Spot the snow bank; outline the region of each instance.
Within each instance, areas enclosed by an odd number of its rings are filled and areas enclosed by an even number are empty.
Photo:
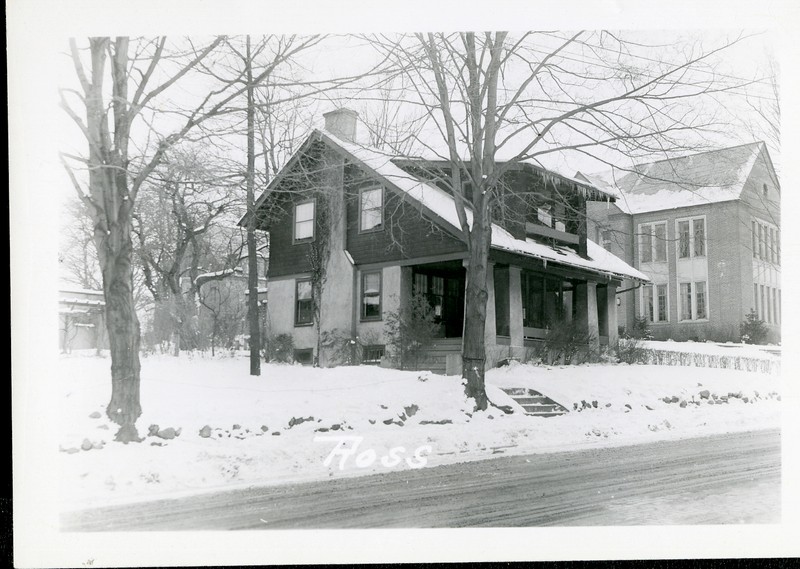
[[[231,487],[317,480],[502,456],[627,444],[779,426],[779,383],[775,377],[719,369],[594,365],[553,368],[515,365],[488,372],[487,391],[497,405],[517,408],[510,416],[495,408],[474,414],[474,402],[465,398],[460,378],[363,366],[321,369],[284,365],[265,365],[261,378],[249,377],[247,360],[239,357],[213,359],[186,356],[154,356],[143,359],[141,398],[144,411],[136,426],[144,437],[154,424],[165,438],[151,433],[142,443],[125,445],[112,442],[115,426],[105,418],[104,407],[110,397],[109,358],[62,356],[57,386],[63,399],[58,460],[63,510],[137,500],[144,500]],[[501,387],[532,387],[571,409],[585,400],[590,408],[547,419],[526,416]],[[663,400],[673,397],[691,402],[684,407]],[[727,403],[716,403],[714,396],[726,396]],[[339,443],[345,450],[330,456]],[[181,431],[172,439],[169,428]],[[702,399],[702,391],[709,390],[709,399]]]

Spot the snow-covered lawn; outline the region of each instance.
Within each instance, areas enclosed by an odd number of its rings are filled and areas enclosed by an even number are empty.
[[[615,365],[554,367],[518,365],[492,370],[487,375],[489,397],[498,405],[513,405],[515,412],[508,415],[496,408],[475,414],[458,378],[364,366],[323,369],[284,365],[264,365],[262,377],[249,377],[246,358],[182,357],[157,356],[143,357],[141,395],[143,414],[136,424],[144,437],[154,424],[163,436],[149,434],[142,443],[125,445],[112,442],[115,429],[103,413],[110,394],[110,359],[102,357],[62,356],[57,380],[62,402],[59,464],[63,510],[184,494],[239,485],[274,484],[324,479],[510,455],[638,443],[780,426],[780,380],[773,376],[722,369]],[[564,416],[549,418],[528,417],[499,387],[527,387],[546,394],[572,411]],[[326,461],[340,440],[346,449],[359,445],[350,456],[345,451]],[[181,431],[171,439],[169,428]]]

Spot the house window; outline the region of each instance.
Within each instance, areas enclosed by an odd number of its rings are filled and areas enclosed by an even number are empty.
[[[684,282],[679,284],[680,296],[680,320],[684,321],[689,320],[702,320],[708,318],[707,306],[708,306],[706,283],[705,281],[698,281],[696,282]]]
[[[678,240],[678,257],[683,258],[704,257],[707,253],[707,243],[704,216],[686,220],[680,220],[677,222]]]
[[[760,285],[760,307],[761,319],[765,321],[767,320],[766,307],[765,293],[765,289],[764,285]]]
[[[706,281],[695,282],[695,319],[707,319],[706,308]]]
[[[666,222],[660,222],[658,223],[639,225],[640,239],[640,258],[641,262],[666,262],[667,250]]]
[[[362,363],[370,365],[379,365],[385,353],[385,345],[368,345],[363,347],[363,354]]]
[[[764,227],[760,222],[758,225],[758,259],[764,259],[765,255],[765,251],[764,236],[763,231],[764,233]]]
[[[361,281],[362,286],[361,291],[361,320],[381,320],[381,294],[382,276],[380,271],[377,272],[363,273]]]
[[[552,216],[549,207],[539,207],[537,210],[537,218],[540,223],[548,227],[552,227]]]
[[[313,349],[309,348],[310,349],[295,349],[293,353],[293,358],[295,362],[304,365],[313,365]]]
[[[778,295],[777,297],[778,290],[775,288],[772,289],[773,297],[772,295],[773,317],[773,322],[777,324],[779,323]]]
[[[668,296],[666,283],[658,285],[646,285],[642,287],[642,296],[643,316],[650,322],[664,322],[668,321]]]
[[[383,225],[383,187],[361,190],[360,195],[360,231],[363,232],[382,229]]]
[[[766,287],[766,292],[768,323],[774,323],[774,319],[773,312],[774,307],[772,301],[772,287]]]
[[[678,225],[679,240],[678,253],[679,258],[689,258],[690,244],[689,221],[680,221]]]
[[[604,249],[609,250],[612,243],[612,230],[602,230],[600,234],[600,239],[601,245]]]
[[[757,225],[755,221],[751,221],[752,237],[752,253],[754,257],[758,257],[758,246],[757,242],[758,240]]]
[[[656,297],[658,309],[657,313],[659,322],[663,322],[668,320],[668,298],[667,285],[665,284],[656,286],[657,293]]]
[[[759,285],[754,283],[754,291],[753,304],[755,313],[757,318],[761,319],[760,315],[759,304]]]
[[[703,218],[692,219],[693,235],[694,239],[693,256],[696,257],[700,257],[705,255],[705,219]]]
[[[315,200],[309,200],[295,205],[294,210],[294,242],[303,242],[313,240],[314,234]]]
[[[313,289],[311,279],[296,280],[295,301],[295,326],[313,325]]]

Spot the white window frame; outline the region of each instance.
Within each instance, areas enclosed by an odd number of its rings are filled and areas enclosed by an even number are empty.
[[[708,258],[709,254],[709,243],[708,226],[706,214],[694,216],[684,217],[675,219],[674,223],[675,233],[675,256],[678,261],[683,261],[698,258]],[[694,221],[702,219],[704,231],[703,237],[704,243],[704,251],[703,255],[695,255],[695,238]],[[680,239],[680,231],[679,227],[681,222],[689,222],[689,245],[688,243],[689,255],[681,258],[680,253],[681,244]],[[685,280],[681,282],[690,282]]]
[[[668,323],[670,320],[670,300],[669,287],[668,283],[652,283],[647,285],[642,286],[639,294],[640,306],[640,317],[647,319],[651,324],[657,324]],[[658,297],[658,286],[666,286],[666,319],[663,320],[659,319],[659,311],[660,305]],[[653,318],[650,320],[646,304],[645,289],[652,289],[653,299]]]
[[[669,241],[668,230],[668,222],[664,220],[638,224],[638,257],[640,263],[668,263],[669,249],[667,245]],[[665,248],[663,260],[656,260],[657,241],[655,227],[663,224],[664,228],[665,241],[664,246]],[[642,257],[642,239],[645,228],[648,228],[650,237],[650,261],[644,261]]]
[[[305,201],[295,203],[293,209],[292,238],[293,244],[308,243],[314,241],[316,234],[316,199],[313,198]],[[312,233],[310,237],[298,238],[297,235],[297,210],[300,206],[312,204],[312,215],[311,220]],[[310,220],[304,220],[306,222]]]
[[[678,323],[685,323],[697,322],[699,323],[710,321],[710,293],[708,280],[702,280],[694,281],[686,279],[677,279]],[[705,317],[701,318],[697,318],[697,283],[704,283]],[[691,314],[689,318],[684,318],[683,309],[682,284],[690,284],[690,308]]]
[[[359,205],[358,209],[359,213],[358,225],[359,229],[359,233],[369,233],[381,231],[384,229],[385,221],[385,214],[384,216],[386,192],[382,186],[370,186],[359,189]],[[379,208],[370,208],[371,210],[378,209],[380,212],[380,220],[379,224],[367,229],[363,228],[364,202],[364,194],[367,192],[372,192],[374,191],[380,191],[381,200]]]

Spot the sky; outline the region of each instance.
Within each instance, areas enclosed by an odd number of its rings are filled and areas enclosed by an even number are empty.
[[[42,417],[48,417],[57,404],[47,384],[58,358],[52,348],[57,345],[57,236],[60,196],[69,184],[58,158],[65,121],[57,103],[60,79],[71,73],[62,56],[68,36],[171,33],[198,35],[243,33],[336,31],[340,32],[477,29],[638,29],[651,38],[661,30],[698,30],[771,29],[775,39],[773,48],[784,72],[782,90],[785,101],[800,101],[800,78],[797,71],[800,49],[795,35],[800,21],[800,6],[792,0],[735,0],[721,1],[673,0],[667,3],[615,0],[541,2],[529,0],[500,2],[407,0],[397,3],[357,0],[286,2],[187,0],[126,2],[118,0],[10,0],[7,4],[7,43],[9,106],[9,193],[11,250],[13,431],[27,438],[14,444],[15,505],[31,515],[19,520],[17,539],[27,537],[34,544],[45,543],[56,527],[50,506],[36,493],[37,485],[46,484],[53,474],[45,457],[25,453],[27,440],[41,440],[56,448],[58,443]],[[695,528],[681,534],[663,529],[626,528],[627,538],[640,544],[640,556],[649,540],[702,537],[711,556],[725,556],[725,544],[750,544],[759,551],[784,552],[780,530],[765,528]],[[783,160],[783,209],[789,213],[800,209],[795,187],[800,173],[797,161]],[[792,105],[784,106],[783,156],[800,154],[800,127]],[[234,552],[254,547],[281,546],[272,535],[254,541],[251,535],[226,537],[226,561],[235,561]],[[794,224],[784,227],[784,255],[789,259],[798,259],[800,234]],[[738,75],[752,68],[761,49],[744,48],[735,57],[732,72]],[[87,547],[114,547],[114,536],[77,536],[72,545]],[[581,536],[596,544],[595,555],[603,555],[603,539],[613,535],[614,528],[599,528]],[[402,558],[402,551],[391,535],[371,534],[370,540]],[[519,535],[520,541],[562,539],[577,535],[539,531]],[[217,539],[194,541],[197,548],[209,543],[210,563],[222,562]],[[800,369],[800,351],[788,349],[784,354],[784,370]],[[342,535],[315,535],[318,547],[342,546]],[[798,344],[797,323],[790,320],[783,333],[784,345]],[[146,547],[174,547],[174,537],[150,536]],[[800,314],[797,295],[783,295],[786,314]],[[265,549],[265,558],[275,562],[292,560],[278,549]],[[784,264],[784,282],[795,283],[797,275],[795,263]],[[308,537],[280,534],[283,545],[298,536],[297,543],[307,547]],[[799,400],[796,382],[787,386],[784,398]],[[443,549],[431,549],[433,559],[459,559],[444,556]],[[142,546],[141,540],[117,541],[116,546]],[[354,64],[350,51],[332,57]],[[788,424],[797,434],[797,420]],[[796,507],[787,514],[796,516]]]

